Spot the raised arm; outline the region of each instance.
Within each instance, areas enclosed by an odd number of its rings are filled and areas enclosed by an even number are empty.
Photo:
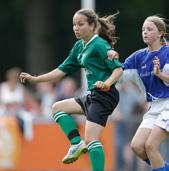
[[[154,65],[154,75],[155,75],[161,79],[164,83],[169,84],[169,75],[168,70],[166,73],[164,70],[164,72],[160,70],[160,61],[158,57],[156,56],[153,61]]]

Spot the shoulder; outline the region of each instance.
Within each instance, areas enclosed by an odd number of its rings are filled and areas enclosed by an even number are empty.
[[[144,48],[140,49],[136,51],[135,50],[135,54],[146,54],[147,52],[147,48]]]
[[[166,62],[166,61],[169,62],[169,46],[165,45],[163,46],[162,46],[158,53],[159,55],[160,60]]]
[[[102,37],[98,36],[98,38],[97,36],[95,40],[96,44],[103,45],[109,45],[110,46],[108,42],[104,39]]]
[[[79,40],[75,42],[73,46],[70,50],[69,52],[69,56],[74,56],[75,55],[76,57],[76,53],[77,55],[82,48],[83,48],[83,44],[82,40]]]
[[[0,84],[0,88],[3,89],[8,87],[6,82],[5,81]]]
[[[168,54],[169,52],[169,46],[168,45],[164,45],[162,48],[162,50],[167,52]]]
[[[75,42],[73,48],[79,48],[79,47],[83,46],[83,44],[82,40],[79,40]]]
[[[165,45],[161,47],[158,51],[158,56],[161,57],[162,60],[167,60],[165,59],[169,58],[169,46]]]
[[[102,38],[98,36],[99,37],[96,37],[92,44],[93,44],[94,49],[101,50],[105,49],[106,50],[110,50],[111,48],[110,44],[105,40]]]
[[[139,57],[146,54],[147,52],[147,48],[144,48],[140,49],[132,53],[129,57],[134,57],[132,56],[136,57],[139,56]]]

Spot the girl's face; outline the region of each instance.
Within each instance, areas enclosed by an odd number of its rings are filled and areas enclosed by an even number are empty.
[[[143,24],[142,29],[142,36],[144,43],[146,43],[148,45],[152,45],[154,43],[159,41],[160,44],[161,40],[162,33],[160,32],[159,31],[157,27],[153,22],[149,21],[145,21]]]
[[[94,24],[89,25],[89,23],[87,21],[87,17],[84,15],[79,14],[75,14],[73,18],[73,30],[77,39],[82,39],[87,42],[91,37],[94,33]]]

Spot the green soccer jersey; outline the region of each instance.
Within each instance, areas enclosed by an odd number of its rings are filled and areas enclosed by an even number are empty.
[[[70,52],[68,57],[58,68],[69,75],[75,72],[81,68],[84,68],[87,80],[88,86],[88,90],[92,90],[96,81],[102,81],[104,82],[112,73],[112,72],[115,68],[122,67],[122,64],[117,60],[112,60],[108,59],[107,52],[107,51],[111,49],[111,48],[108,42],[97,35],[96,35],[91,38],[91,40],[85,45],[84,46],[84,41],[82,40],[77,41],[74,46]]]

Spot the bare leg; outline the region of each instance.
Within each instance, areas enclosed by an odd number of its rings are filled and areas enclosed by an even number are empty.
[[[103,132],[104,127],[96,123],[88,121],[86,121],[85,132],[85,139],[86,143],[89,143],[94,140],[99,140],[100,137],[102,132]]]
[[[151,132],[151,129],[145,128],[138,128],[138,129],[131,142],[131,147],[135,154],[139,157],[144,160],[148,158],[146,152],[145,146],[145,142],[146,142]]]
[[[154,168],[160,168],[164,166],[164,161],[160,153],[159,149],[161,144],[167,136],[167,132],[161,128],[160,127],[156,127],[154,128],[153,128],[151,133],[149,137],[146,142],[145,146],[146,148],[146,152],[151,163],[153,169]]]
[[[68,114],[84,114],[84,112],[81,107],[74,99],[75,98],[73,98],[64,100],[54,103],[54,104],[52,108],[52,114],[56,114],[55,113],[63,111],[67,113]]]
[[[86,122],[85,133],[85,139],[88,144],[88,148],[90,159],[92,166],[92,171],[104,171],[104,163],[105,159],[103,147],[99,139],[104,128],[104,127],[96,123],[95,123],[88,121]]]

